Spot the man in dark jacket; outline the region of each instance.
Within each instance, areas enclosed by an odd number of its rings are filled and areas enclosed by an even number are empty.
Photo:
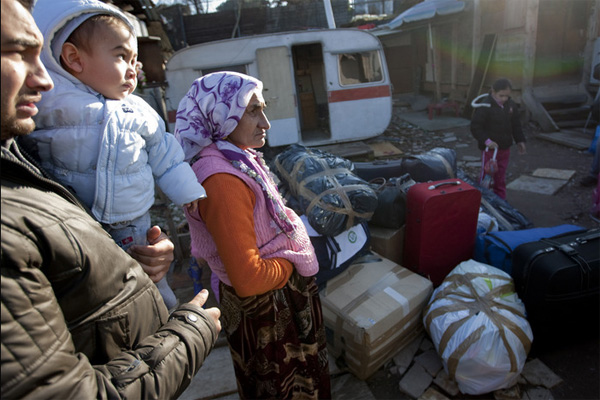
[[[175,398],[185,389],[214,345],[220,329],[218,308],[201,309],[207,297],[207,291],[200,292],[191,302],[180,306],[170,317],[157,289],[138,262],[123,252],[69,191],[54,181],[21,152],[14,138],[31,132],[34,127],[32,117],[38,112],[35,104],[41,97],[41,93],[52,88],[52,82],[39,58],[43,39],[29,11],[31,5],[25,0],[1,0],[1,6],[1,194],[1,286],[2,346],[1,397],[5,399],[18,398],[158,398],[162,399]],[[149,260],[142,254],[139,261]],[[161,233],[155,230],[151,235],[157,236]]]

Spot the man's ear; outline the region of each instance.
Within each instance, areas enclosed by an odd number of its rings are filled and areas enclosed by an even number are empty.
[[[83,70],[83,66],[81,58],[80,50],[76,46],[69,42],[65,42],[62,47],[61,58],[62,63],[64,67],[72,73],[81,73]]]

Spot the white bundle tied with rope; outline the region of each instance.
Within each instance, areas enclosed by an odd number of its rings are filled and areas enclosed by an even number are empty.
[[[478,395],[509,387],[515,384],[523,368],[533,340],[533,334],[525,315],[525,307],[516,293],[512,278],[502,270],[473,260],[469,260],[459,264],[433,293],[428,305],[424,311],[424,325],[443,361],[444,367],[450,378],[456,381],[461,393]]]

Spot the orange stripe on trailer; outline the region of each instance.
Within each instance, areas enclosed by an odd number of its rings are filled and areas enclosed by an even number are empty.
[[[391,95],[390,86],[388,85],[384,85],[380,86],[375,86],[359,88],[331,91],[328,92],[328,102],[331,103],[346,101],[370,99],[371,98],[388,97]]]

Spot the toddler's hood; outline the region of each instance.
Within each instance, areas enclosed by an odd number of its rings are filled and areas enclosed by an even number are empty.
[[[79,81],[63,69],[58,60],[53,54],[53,48],[57,49],[61,49],[63,44],[73,30],[88,18],[97,14],[112,14],[122,19],[133,28],[132,23],[124,13],[116,7],[96,0],[37,0],[33,9],[33,16],[44,38],[44,44],[41,55],[41,59],[47,69],[52,72],[61,75],[71,81],[76,82]]]

